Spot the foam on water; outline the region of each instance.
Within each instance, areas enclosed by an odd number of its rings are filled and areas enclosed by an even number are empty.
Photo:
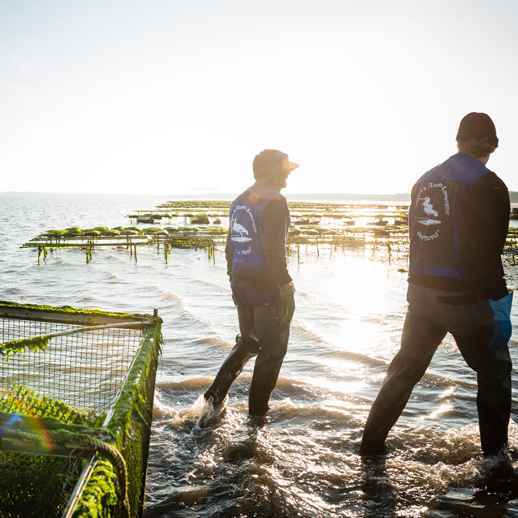
[[[211,402],[206,400],[203,394],[200,394],[193,404],[189,408],[184,408],[179,411],[170,419],[162,423],[174,429],[185,429],[185,427],[198,428],[202,428],[216,423],[218,419],[222,417],[226,413],[226,409],[228,398],[226,398],[220,406],[214,407]]]
[[[170,406],[164,402],[163,403],[162,396],[157,386],[155,392],[153,411],[153,417],[161,419],[162,418],[170,417],[174,416],[177,412],[174,407]]]

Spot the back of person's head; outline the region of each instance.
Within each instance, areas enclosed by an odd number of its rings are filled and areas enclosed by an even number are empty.
[[[284,184],[286,178],[291,171],[292,171],[299,166],[295,163],[289,161],[287,154],[275,149],[265,149],[255,156],[253,163],[253,173],[256,180],[264,183],[279,184],[277,183]]]
[[[482,158],[491,154],[498,146],[498,138],[496,132],[496,128],[491,118],[486,113],[472,112],[464,116],[460,123],[456,139],[458,144],[459,150],[477,158]]]
[[[255,180],[265,180],[274,179],[281,173],[284,159],[288,158],[287,154],[275,149],[265,149],[254,157],[253,166],[253,172]]]

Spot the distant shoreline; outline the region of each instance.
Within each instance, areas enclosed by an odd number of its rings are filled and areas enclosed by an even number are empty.
[[[130,196],[144,198],[148,197],[187,200],[231,200],[235,197],[235,193],[225,193],[179,194],[171,193],[166,195],[162,194],[113,193],[82,193],[28,192],[8,191],[6,192],[0,192],[0,196],[10,195],[13,196],[118,196]],[[331,202],[350,201],[370,201],[393,202],[410,202],[410,193],[380,194],[333,193],[291,193],[287,192],[286,196],[289,200],[296,201],[327,201]],[[518,203],[518,191],[510,191],[510,195],[511,203]]]

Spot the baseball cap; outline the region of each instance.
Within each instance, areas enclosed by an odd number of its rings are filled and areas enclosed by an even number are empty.
[[[271,174],[272,171],[279,172],[284,171],[291,172],[300,166],[297,163],[290,161],[287,154],[275,149],[265,149],[255,156],[253,163],[254,174],[258,176]]]
[[[491,118],[486,113],[472,112],[463,117],[460,123],[456,139],[459,142],[465,142],[473,139],[478,140],[485,139],[488,143],[497,147],[498,145],[498,138],[496,132],[496,128]]]

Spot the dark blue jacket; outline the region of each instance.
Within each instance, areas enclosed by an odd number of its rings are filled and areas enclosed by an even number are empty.
[[[503,182],[480,161],[464,153],[458,153],[425,174],[417,181],[412,190],[412,199],[409,211],[410,255],[409,282],[455,291],[468,290],[489,298],[498,298],[507,294],[501,257],[508,229],[510,207],[508,190]]]
[[[245,191],[233,201],[229,214],[229,231],[226,248],[227,266],[236,303],[246,305],[271,304],[279,294],[279,286],[291,281],[286,264],[286,245],[289,222],[289,213],[286,199],[277,192],[256,185]]]

